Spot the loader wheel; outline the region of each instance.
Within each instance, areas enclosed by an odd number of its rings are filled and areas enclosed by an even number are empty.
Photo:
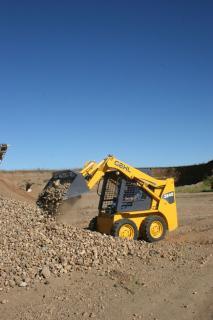
[[[149,216],[143,221],[141,229],[142,235],[142,239],[148,242],[155,242],[163,239],[165,235],[167,228],[166,222],[165,221],[161,216],[153,215],[154,216]]]
[[[137,227],[134,222],[128,219],[122,219],[120,220],[115,222],[112,228],[111,234],[116,237],[124,238],[129,239],[137,240],[138,239],[139,233]]]
[[[92,231],[96,231],[97,229],[97,216],[95,217],[93,217],[89,223],[88,229]]]

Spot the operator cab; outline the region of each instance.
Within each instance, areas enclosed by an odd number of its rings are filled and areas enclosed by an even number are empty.
[[[111,171],[106,173],[103,179],[102,192],[101,190],[99,205],[99,212],[101,213],[113,215],[117,212],[140,211],[149,210],[151,206],[151,198],[148,193],[146,193],[143,189],[139,187],[135,181],[130,180],[123,175],[116,171]]]

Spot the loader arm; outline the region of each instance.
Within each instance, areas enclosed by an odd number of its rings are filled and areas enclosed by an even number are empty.
[[[85,167],[81,171],[81,173],[84,177],[87,182],[88,188],[91,189],[99,182],[106,172],[113,170],[115,170],[123,174],[131,180],[135,180],[139,185],[143,185],[146,189],[146,186],[151,186],[155,188],[161,188],[166,185],[166,180],[160,180],[156,179],[137,169],[119,160],[113,156],[109,155],[108,157],[101,161],[102,162],[97,163],[93,161],[86,163]]]

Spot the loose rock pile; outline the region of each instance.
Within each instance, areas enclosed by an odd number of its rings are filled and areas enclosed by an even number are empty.
[[[101,269],[114,267],[117,265],[121,265],[126,256],[131,256],[140,257],[142,263],[146,263],[153,255],[174,257],[172,250],[165,252],[159,248],[153,250],[153,245],[138,241],[124,240],[69,226],[61,225],[57,224],[54,217],[47,216],[38,208],[33,205],[3,198],[0,198],[0,288],[7,288],[16,286],[27,287],[32,285],[36,282],[41,280],[46,281],[51,275],[60,276],[65,273],[75,270],[87,270],[91,268]]]
[[[46,279],[53,275],[59,276],[72,270],[81,269],[87,269],[93,267],[98,267],[103,264],[113,264],[118,262],[121,257],[131,253],[138,247],[142,246],[145,250],[149,250],[143,245],[135,244],[130,241],[123,241],[102,235],[97,233],[68,226],[58,225],[53,218],[45,216],[40,209],[28,204],[16,201],[0,198],[0,287],[13,287],[17,285],[21,287],[28,286],[39,280]]]

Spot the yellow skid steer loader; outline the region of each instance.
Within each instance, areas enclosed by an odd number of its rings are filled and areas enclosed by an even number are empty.
[[[43,193],[43,201],[48,190],[55,186],[55,196],[51,199],[55,199],[58,192],[57,185],[64,185],[62,200],[72,199],[75,201],[80,198],[82,194],[92,189],[95,185],[99,184],[98,189],[98,193],[100,197],[99,204],[99,214],[90,221],[89,229],[98,231],[102,233],[129,239],[142,239],[149,242],[154,242],[163,239],[167,230],[171,231],[177,228],[177,216],[175,195],[174,182],[173,178],[162,180],[156,179],[146,173],[127,164],[117,159],[114,156],[110,155],[98,163],[91,161],[85,164],[84,168],[79,172],[68,170],[55,173],[44,189]],[[41,205],[42,201],[41,196],[38,201]],[[72,209],[70,206],[70,214],[72,214]]]

